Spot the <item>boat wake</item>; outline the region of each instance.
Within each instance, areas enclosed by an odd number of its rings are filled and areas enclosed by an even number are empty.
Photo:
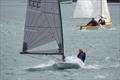
[[[37,65],[33,67],[29,67],[25,69],[28,71],[39,71],[52,70],[57,70],[70,69],[80,69],[78,68],[85,69],[99,69],[102,67],[99,65],[94,64],[92,65],[86,64],[84,63],[79,59],[75,56],[68,56],[70,57],[66,57],[66,62],[61,62],[49,61],[48,63],[44,64]]]
[[[46,70],[57,70],[70,69],[77,69],[81,67],[83,64],[84,66],[84,63],[76,57],[66,57],[66,61],[64,62],[56,62],[52,60],[45,64],[35,65],[37,66],[26,68],[27,71],[33,71]]]
[[[89,70],[93,69],[97,70],[100,69],[104,69],[108,68],[106,69],[112,68],[112,69],[116,68],[120,68],[120,65],[119,64],[106,66],[105,65],[95,64],[97,63],[93,64],[83,63],[82,61],[75,56],[68,56],[67,58],[66,56],[66,61],[64,62],[56,62],[53,60],[52,60],[47,63],[41,64],[31,67],[25,68],[25,70],[30,71],[40,71],[53,70],[51,71],[57,70],[72,69],[84,69],[88,70],[89,68]]]
[[[113,64],[108,66],[97,64],[92,64],[84,63],[79,59],[75,56],[68,56],[67,58],[66,56],[66,61],[64,62],[56,62],[53,60],[52,60],[47,63],[41,64],[31,67],[25,68],[27,71],[39,71],[52,70],[52,71],[57,70],[72,69],[87,69],[85,70],[91,69],[89,70],[93,69],[97,70],[100,69],[104,69],[108,68],[106,69],[112,68],[112,69],[116,68],[120,68],[120,64],[113,65]],[[107,59],[108,61],[108,58]]]

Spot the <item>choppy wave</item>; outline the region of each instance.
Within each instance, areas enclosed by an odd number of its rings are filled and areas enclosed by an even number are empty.
[[[70,57],[66,57],[66,62],[59,62],[51,61],[47,63],[43,64],[40,64],[32,67],[24,68],[28,71],[37,71],[52,70],[59,70],[63,69],[61,70],[66,69],[77,69],[79,68],[84,69],[88,69],[86,70],[91,69],[106,69],[113,68],[111,69],[115,68],[119,68],[120,66],[120,64],[115,64],[107,66],[100,64],[102,65],[98,64],[94,63],[95,64],[86,63],[88,64],[84,63],[76,57],[74,56],[68,56]],[[110,58],[111,57],[106,57],[105,60],[109,60]]]
[[[1,34],[6,35],[16,35],[17,33],[18,32],[12,31],[6,27],[5,26],[7,25],[1,24],[0,25],[0,30],[1,28],[0,32]]]
[[[33,67],[26,68],[27,71],[33,71],[46,70],[52,70],[65,69],[79,69],[77,68],[86,69],[99,69],[103,68],[99,65],[95,64],[86,64],[84,63],[76,57],[74,56],[69,56],[71,57],[66,57],[66,62],[61,62],[63,63],[59,62],[51,61],[49,63],[37,65]]]
[[[102,75],[98,75],[94,77],[96,78],[94,79],[104,79],[106,77]]]
[[[28,71],[38,71],[41,70],[39,71],[44,70],[53,70],[53,69],[52,65],[56,62],[53,61],[48,62],[50,63],[36,65],[36,66],[24,68]]]
[[[103,67],[101,65],[93,64],[87,64],[81,67],[84,69],[101,69]]]

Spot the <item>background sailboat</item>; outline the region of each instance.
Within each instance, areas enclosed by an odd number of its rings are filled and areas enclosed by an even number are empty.
[[[97,22],[101,16],[104,17],[104,18],[106,22],[105,27],[110,28],[111,24],[112,24],[110,15],[107,3],[107,0],[78,0],[76,4],[76,6],[74,11],[73,18],[96,18]],[[85,24],[81,26],[87,25]],[[89,28],[91,28],[90,25]]]

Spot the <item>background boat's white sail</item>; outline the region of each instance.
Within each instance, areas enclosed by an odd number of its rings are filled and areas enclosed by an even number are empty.
[[[108,19],[111,19],[108,6],[107,1],[108,0],[102,0],[102,16]]]
[[[73,18],[91,18],[93,16],[92,13],[93,12],[92,9],[92,5],[91,0],[77,0],[76,6],[74,11]]]
[[[102,16],[108,18],[110,18],[110,16],[108,8],[107,1],[105,0],[78,0],[76,4],[75,10],[74,11],[73,18],[94,18]]]
[[[63,51],[63,41],[62,26],[61,22],[60,7],[59,0],[28,0],[27,10],[25,26],[24,37],[23,52],[40,53],[59,53],[59,49],[61,46],[61,51]]]

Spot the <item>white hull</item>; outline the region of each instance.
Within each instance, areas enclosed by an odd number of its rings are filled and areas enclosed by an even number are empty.
[[[52,66],[56,69],[76,69],[80,68],[80,65],[77,63],[73,63],[63,62],[59,62],[61,63],[56,63]]]
[[[42,64],[32,67],[25,69],[29,71],[33,71],[46,70],[55,70],[68,69],[77,69],[83,66],[84,66],[84,64],[81,60],[76,57],[66,57],[66,62],[55,62],[53,61],[46,64]]]

